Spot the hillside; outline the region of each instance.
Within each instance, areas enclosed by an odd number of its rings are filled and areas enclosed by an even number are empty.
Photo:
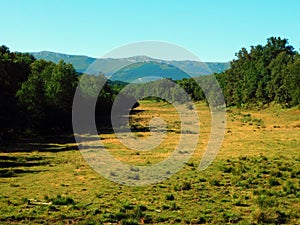
[[[170,61],[155,59],[145,56],[137,56],[126,58],[115,59],[111,58],[104,58],[98,59],[86,56],[74,55],[70,55],[52,52],[46,51],[40,52],[33,52],[31,53],[35,58],[40,59],[44,59],[48,61],[52,61],[56,63],[62,60],[73,65],[76,71],[83,73],[87,70],[92,63],[94,62],[93,69],[88,72],[97,73],[101,72],[108,76],[120,69],[131,64],[142,62],[144,63],[149,62],[153,62],[157,63],[168,64],[172,67],[173,66],[178,67],[178,68],[191,76],[196,76],[205,75],[213,73],[219,73],[229,68],[230,65],[229,62],[209,62],[205,63],[201,62],[185,60],[183,61],[176,61],[174,60]],[[182,77],[175,74],[171,79],[177,79],[177,77]],[[166,72],[162,69],[158,74],[162,74]],[[143,73],[146,67],[142,66]],[[147,67],[152,69],[153,65]],[[171,71],[172,69],[167,72],[167,73]],[[160,67],[163,68],[163,66]]]
[[[34,52],[30,53],[36,58],[39,59],[43,59],[49,61],[53,61],[51,62],[57,63],[61,60],[64,60],[65,62],[73,64],[73,65],[77,72],[83,72],[87,71],[85,70],[97,59],[86,56],[76,55],[70,55],[59,53],[52,52],[46,51],[43,51],[39,52]]]
[[[133,82],[133,81],[137,82],[137,80],[142,82],[159,79],[158,78],[158,77],[167,78],[171,78],[175,80],[180,80],[184,78],[190,78],[190,76],[186,73],[175,66],[170,64],[153,62],[139,62],[127,66],[113,74],[110,78],[112,80],[117,80],[127,82]],[[147,80],[141,78],[146,77]]]

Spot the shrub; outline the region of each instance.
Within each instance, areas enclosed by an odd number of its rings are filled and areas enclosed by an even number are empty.
[[[138,206],[134,209],[133,214],[133,218],[137,218],[138,219],[142,217],[143,215],[143,214],[142,210],[140,206]]]
[[[71,205],[75,203],[75,201],[70,197],[66,197],[59,195],[57,195],[57,197],[53,199],[51,199],[52,203],[56,205]]]
[[[125,210],[129,210],[134,209],[134,205],[127,203],[126,203],[121,207]]]
[[[121,222],[122,225],[139,225],[140,224],[138,220],[130,218],[128,219],[123,219]]]
[[[262,194],[259,194],[256,200],[257,205],[258,205],[261,209],[270,207],[274,206],[274,200],[266,195]]]
[[[289,217],[285,212],[280,211],[276,211],[276,216],[277,214],[276,220],[276,224],[283,224],[287,223],[287,221]]]
[[[206,219],[204,215],[202,215],[197,222],[199,223],[197,224],[205,224],[206,223]]]
[[[297,193],[297,189],[294,184],[290,181],[289,180],[287,184],[283,186],[283,190],[287,193],[285,194],[295,194]]]
[[[163,205],[162,208],[164,210],[166,210],[170,208],[171,207],[167,205]]]
[[[86,225],[99,225],[103,223],[98,221],[92,220],[88,220],[86,223]]]
[[[177,210],[181,208],[177,206],[175,202],[172,202],[170,208],[172,210]]]
[[[221,186],[221,184],[219,180],[214,179],[211,181],[211,185],[216,186]]]
[[[123,212],[118,212],[114,214],[113,213],[112,218],[113,218],[119,221],[123,219],[126,219],[128,216]]]
[[[180,185],[175,185],[174,187],[174,191],[180,191],[181,187],[180,189]]]
[[[241,217],[238,215],[234,213],[230,212],[225,212],[223,215],[224,221],[231,223],[237,223],[240,219],[241,221]]]
[[[199,181],[201,182],[205,182],[208,181],[204,178],[199,178]]]
[[[141,205],[137,207],[142,211],[146,211],[147,209],[147,207],[143,205]]]
[[[271,175],[277,177],[282,177],[283,175],[284,174],[280,171],[271,171]]]
[[[182,187],[181,185],[181,190],[190,190],[191,188],[191,183],[189,182],[183,182]]]
[[[269,180],[269,184],[271,187],[275,186],[279,186],[280,185],[279,181],[275,178],[270,178]]]
[[[255,223],[260,224],[270,223],[274,222],[274,216],[272,215],[272,211],[268,209],[257,209],[253,216],[253,219]]]
[[[166,200],[174,200],[175,199],[173,195],[174,194],[167,194],[166,196]]]
[[[231,166],[224,166],[222,169],[224,173],[231,173],[233,171],[233,167]]]

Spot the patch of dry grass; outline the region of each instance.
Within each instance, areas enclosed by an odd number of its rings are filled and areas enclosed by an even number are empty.
[[[105,179],[92,170],[72,143],[54,143],[46,145],[24,146],[16,145],[6,148],[7,152],[0,153],[1,172],[0,183],[0,223],[9,224],[99,224],[102,220],[103,224],[118,224],[128,221],[138,223],[169,224],[184,224],[195,223],[218,224],[231,223],[250,224],[272,220],[281,221],[287,224],[299,224],[300,207],[299,203],[300,181],[300,134],[299,129],[300,111],[296,109],[282,109],[276,106],[261,111],[230,108],[227,114],[226,131],[223,144],[215,161],[207,170],[200,172],[197,168],[208,141],[210,133],[210,113],[205,103],[196,103],[200,121],[200,138],[195,153],[190,161],[181,171],[162,183],[145,187],[129,187],[120,185]],[[137,114],[133,114],[131,123],[143,127],[147,126],[150,119],[158,116],[165,119],[169,130],[163,142],[153,151],[137,151],[126,148],[116,139],[115,134],[100,134],[101,139],[113,156],[122,161],[134,165],[145,165],[158,162],[169,156],[178,143],[180,126],[178,115],[173,107],[165,103],[155,103],[148,101],[142,101]],[[27,199],[35,199],[43,202],[68,200],[66,204],[30,205]],[[138,132],[138,138],[147,138],[150,132]],[[262,206],[270,204],[269,210]]]

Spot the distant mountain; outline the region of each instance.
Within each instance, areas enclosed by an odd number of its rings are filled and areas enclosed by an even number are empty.
[[[111,75],[110,79],[113,80],[125,81],[130,82],[143,82],[155,80],[162,78],[171,78],[174,80],[180,80],[184,78],[190,78],[190,75],[183,71],[177,67],[171,64],[161,63],[151,61],[149,62],[139,62],[128,65],[123,68],[115,73]],[[143,78],[143,77],[147,77],[148,78]]]
[[[192,61],[186,60],[180,61],[174,60],[170,61],[151,58],[147,56],[136,56],[125,58],[102,58],[98,59],[86,56],[76,55],[70,55],[46,51],[36,52],[30,53],[36,58],[56,62],[63,60],[68,63],[71,63],[77,71],[82,73],[99,74],[100,72],[108,76],[113,80],[118,80],[127,82],[143,76],[167,77],[176,80],[192,76],[208,75],[214,73],[219,73],[229,68],[229,62],[222,63],[220,62],[209,62],[205,63],[197,61]]]
[[[59,53],[52,52],[46,51],[42,51],[40,52],[32,52],[31,54],[37,59],[43,59],[49,61],[51,61],[57,63],[61,60],[64,60],[65,62],[73,64],[74,68],[79,72],[85,72],[86,70],[96,59],[91,57],[78,55],[71,55]]]

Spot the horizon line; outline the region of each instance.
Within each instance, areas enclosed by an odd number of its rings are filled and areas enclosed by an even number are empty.
[[[146,55],[136,55],[125,57],[96,57],[84,54],[68,53],[58,52],[46,50],[42,50],[40,51],[28,51],[30,52],[14,51],[16,52],[33,54],[34,53],[41,53],[46,52],[50,53],[59,54],[70,56],[85,57],[91,58],[96,60],[101,59],[125,59],[137,57],[146,57],[154,60],[173,61],[185,61],[209,63],[230,63],[233,59],[232,60],[224,61],[214,61],[210,60],[206,61],[200,60],[197,61],[193,59],[165,59],[157,58]]]

